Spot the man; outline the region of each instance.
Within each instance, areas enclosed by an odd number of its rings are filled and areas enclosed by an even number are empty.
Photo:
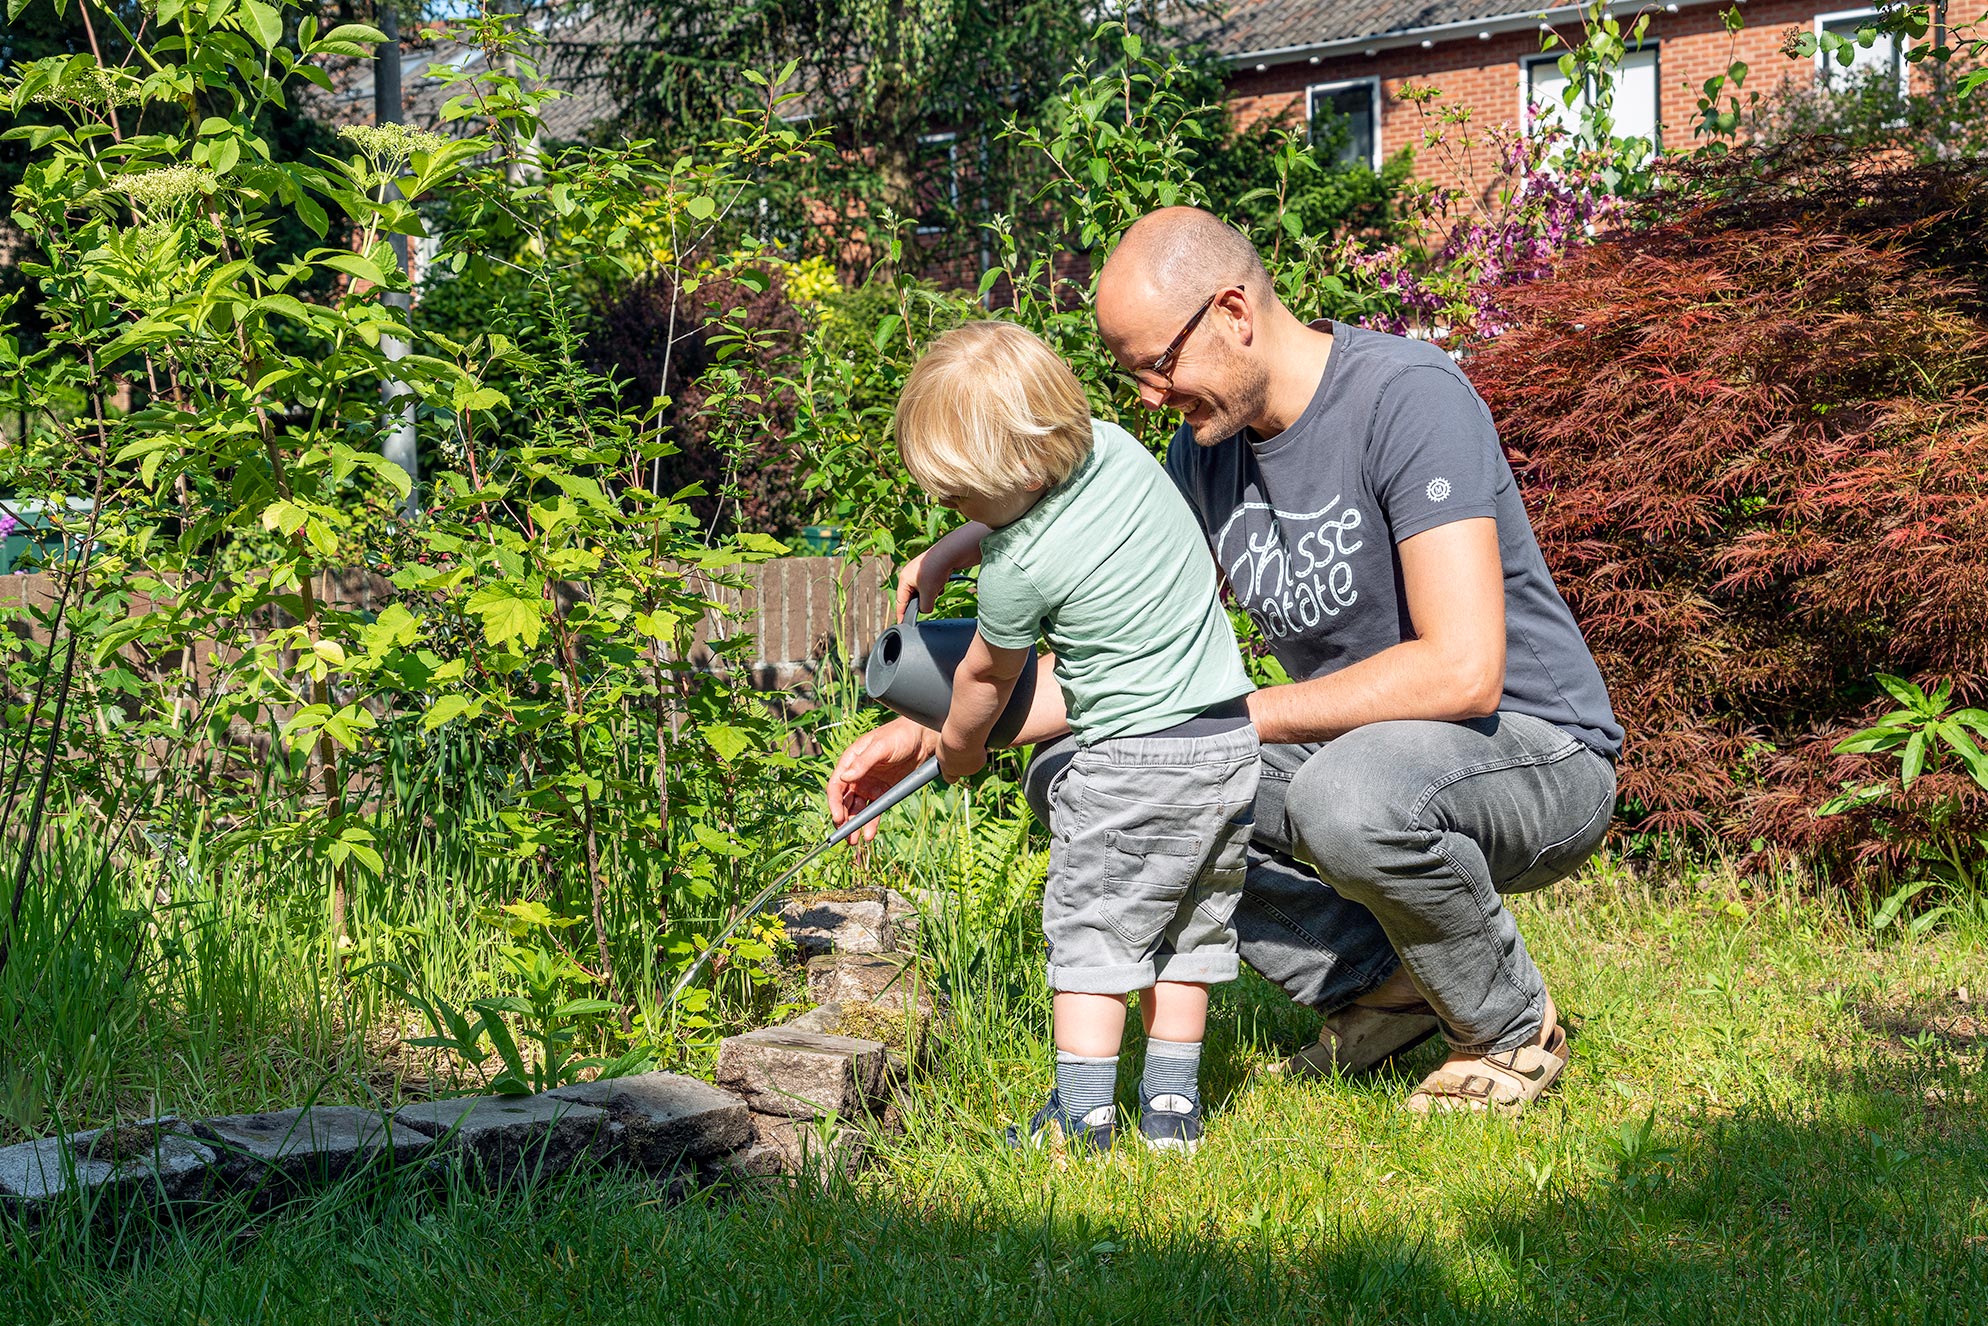
[[[1451,1054],[1409,1097],[1409,1108],[1517,1111],[1538,1098],[1564,1067],[1568,1050],[1556,1009],[1500,894],[1536,889],[1571,872],[1594,851],[1609,824],[1621,738],[1599,673],[1542,559],[1486,407],[1448,357],[1426,344],[1333,323],[1304,324],[1282,306],[1254,246],[1215,216],[1194,208],[1164,208],[1131,227],[1101,273],[1096,311],[1104,343],[1138,383],[1142,404],[1183,415],[1166,466],[1196,512],[1228,587],[1295,682],[1256,691],[1249,710],[1264,747],[1248,881],[1234,919],[1244,961],[1329,1018],[1319,1042],[1294,1067],[1362,1067],[1441,1028]],[[851,746],[830,781],[830,812],[841,821],[929,753],[930,733],[893,723]],[[1027,781],[1038,805],[1070,754],[1067,739],[1039,748]],[[1042,688],[1022,741],[1046,742],[1062,730],[1055,688]]]

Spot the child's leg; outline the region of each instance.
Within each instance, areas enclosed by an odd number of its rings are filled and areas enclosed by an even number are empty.
[[[1089,1057],[1117,1056],[1120,1051],[1127,1000],[1127,995],[1058,991],[1053,996],[1054,1041],[1058,1051]]]
[[[1198,1042],[1203,1039],[1209,1002],[1209,984],[1202,982],[1161,981],[1140,995],[1142,1023],[1147,1036],[1175,1042]]]
[[[1146,1059],[1140,1095],[1143,1102],[1162,1096],[1184,1097],[1191,1106],[1198,1103],[1198,1074],[1209,1000],[1207,983],[1160,981],[1141,995],[1141,1016],[1147,1032]]]
[[[1111,1107],[1115,1092],[1118,1060],[1126,1009],[1126,996],[1061,990],[1053,996],[1054,1038],[1057,1050],[1056,1075],[1057,1097],[1068,1120],[1081,1121],[1098,1109]]]

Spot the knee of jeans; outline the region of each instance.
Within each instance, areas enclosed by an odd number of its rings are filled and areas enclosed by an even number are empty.
[[[1408,806],[1371,769],[1353,761],[1335,760],[1322,753],[1296,774],[1287,793],[1287,812],[1300,854],[1344,895],[1361,901],[1385,891],[1390,877],[1384,868],[1388,841],[1403,833]]]

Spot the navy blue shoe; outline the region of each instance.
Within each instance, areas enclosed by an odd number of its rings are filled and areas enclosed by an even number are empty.
[[[1190,1155],[1198,1146],[1202,1133],[1202,1114],[1200,1102],[1177,1094],[1167,1093],[1154,1096],[1144,1102],[1141,1113],[1140,1134],[1148,1148],[1155,1151],[1173,1151]]]
[[[1049,1145],[1060,1137],[1071,1152],[1087,1150],[1102,1154],[1110,1152],[1115,1141],[1116,1111],[1112,1104],[1101,1105],[1079,1119],[1071,1119],[1063,1109],[1058,1093],[1052,1090],[1043,1106],[1033,1117],[1025,1130],[1011,1124],[1006,1133],[1006,1146],[1012,1150],[1024,1150]]]

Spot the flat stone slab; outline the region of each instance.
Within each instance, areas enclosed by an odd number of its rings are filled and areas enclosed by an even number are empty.
[[[885,1047],[889,1066],[901,1071],[924,1064],[933,1045],[930,1037],[931,1013],[915,1008],[885,1008],[856,998],[825,1003],[780,1025],[784,1030],[876,1042]]]
[[[659,1072],[564,1086],[545,1093],[548,1097],[604,1110],[624,1129],[623,1146],[629,1159],[649,1171],[664,1171],[687,1161],[697,1163],[728,1155],[751,1139],[750,1112],[744,1099],[692,1077]]]
[[[879,889],[852,894],[818,894],[797,896],[782,907],[779,916],[803,960],[827,953],[871,954],[887,952],[897,948],[915,929],[916,911],[910,901],[893,890]]]
[[[610,1138],[610,1118],[606,1110],[542,1095],[513,1097],[469,1097],[423,1102],[402,1107],[394,1115],[395,1121],[434,1138],[440,1151],[467,1155],[492,1174],[552,1174],[568,1169],[590,1150],[606,1145]]]
[[[166,1118],[31,1141],[0,1149],[0,1194],[20,1201],[39,1202],[70,1192],[131,1195],[178,1200],[200,1195],[213,1181],[216,1153],[177,1119]]]
[[[866,1137],[861,1129],[845,1126],[826,1126],[814,1120],[754,1114],[754,1163],[765,1171],[777,1164],[780,1173],[815,1176],[825,1181],[837,1171],[853,1179],[870,1159]]]
[[[434,1145],[426,1134],[371,1109],[353,1106],[320,1106],[256,1114],[226,1116],[202,1121],[194,1126],[219,1155],[222,1176],[229,1184],[243,1186],[279,1180],[291,1183],[329,1182],[360,1165],[379,1162],[396,1163],[415,1159]]]
[[[859,1001],[886,1011],[897,1011],[914,1004],[927,1015],[936,1010],[936,1002],[928,985],[909,956],[894,954],[845,954],[818,955],[806,964],[806,979],[809,996],[818,1004]]]
[[[848,1118],[860,1117],[881,1095],[886,1083],[888,1062],[885,1046],[878,1041],[800,1031],[783,1026],[764,1028],[726,1039],[721,1043],[716,1074],[719,1085],[742,1096],[756,1113],[811,1119],[833,1115]]]

